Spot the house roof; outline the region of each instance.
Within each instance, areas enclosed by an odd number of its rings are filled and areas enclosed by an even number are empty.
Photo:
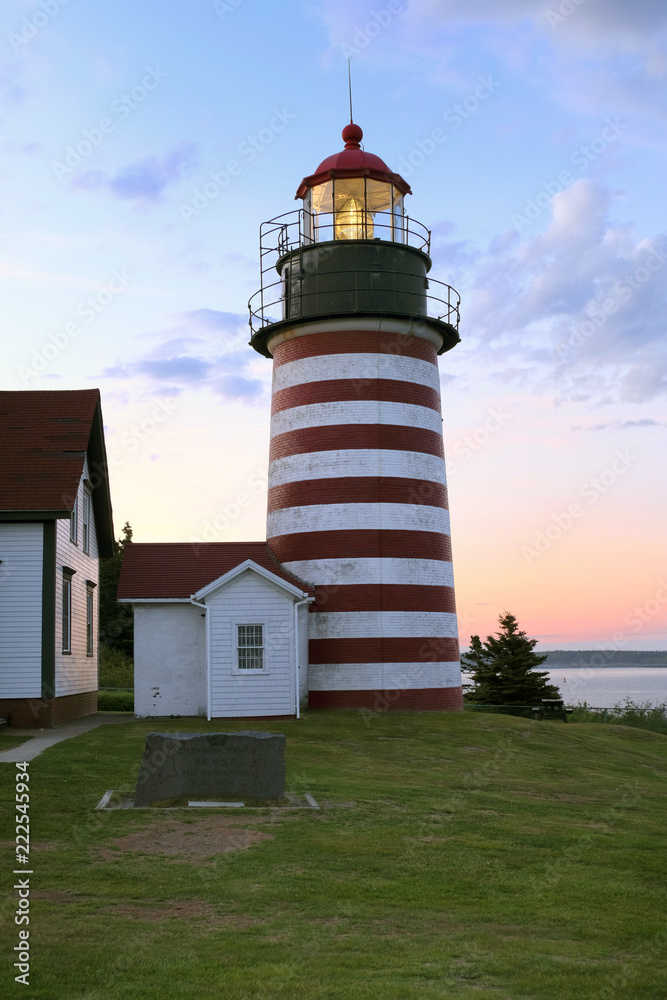
[[[265,542],[190,543],[186,542],[169,542],[165,543],[127,543],[124,548],[122,567],[117,598],[129,600],[186,599],[249,559],[286,582],[309,594],[313,591],[300,580],[284,570],[271,554]]]
[[[99,547],[101,556],[112,555],[114,534],[99,389],[81,390],[0,391],[0,469],[0,519],[50,518],[67,517],[72,510],[87,453]]]

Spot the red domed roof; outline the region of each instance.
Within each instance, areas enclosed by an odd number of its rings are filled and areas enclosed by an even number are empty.
[[[351,122],[342,130],[342,137],[345,141],[344,149],[326,158],[319,166],[314,174],[304,178],[297,189],[296,198],[303,198],[310,188],[334,178],[368,177],[394,184],[403,194],[412,193],[409,185],[400,175],[393,173],[381,158],[360,148],[360,144],[363,134],[362,128]]]

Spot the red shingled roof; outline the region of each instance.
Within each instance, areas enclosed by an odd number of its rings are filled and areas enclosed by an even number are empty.
[[[89,445],[93,420],[100,401],[99,389],[68,391],[33,390],[0,392],[0,511],[71,511]]]
[[[285,581],[308,593],[313,593],[304,583],[282,569],[270,553],[266,542],[181,543],[129,543],[124,547],[123,562],[118,591],[118,599],[134,599],[187,598],[248,559],[252,560]]]

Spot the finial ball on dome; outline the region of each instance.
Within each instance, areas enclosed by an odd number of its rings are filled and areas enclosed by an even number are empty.
[[[363,131],[359,126],[353,123],[349,123],[342,131],[342,137],[346,144],[347,145],[358,146],[363,137]]]

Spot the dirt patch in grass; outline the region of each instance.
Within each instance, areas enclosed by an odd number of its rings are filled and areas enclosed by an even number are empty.
[[[79,903],[94,898],[72,893],[67,890],[32,889],[31,892],[31,898],[38,900],[43,900],[61,905],[62,904],[70,904]]]
[[[543,793],[525,790],[509,789],[508,794],[541,801],[557,801],[578,804],[587,804],[599,802],[596,798],[589,796],[585,796],[572,794],[556,793],[547,794]]]
[[[184,919],[188,921],[205,921],[207,925],[224,925],[243,928],[256,924],[258,922],[242,915],[230,914],[220,914],[215,906],[205,901],[196,899],[184,900],[167,899],[163,901],[153,900],[143,903],[128,901],[107,902],[95,912],[154,923],[177,919]],[[61,906],[65,904],[100,903],[100,897],[72,893],[66,890],[40,890],[33,891],[33,898],[45,901]]]
[[[107,914],[121,916],[128,919],[147,921],[152,923],[165,921],[173,919],[185,919],[189,922],[194,921],[206,921],[207,925],[215,924],[219,926],[223,924],[240,928],[245,928],[257,922],[246,917],[235,915],[220,915],[212,904],[199,900],[168,900],[158,906],[154,900],[154,905],[149,906],[127,902],[114,904],[106,907],[101,911]]]
[[[193,821],[161,819],[142,829],[113,840],[95,852],[98,862],[117,861],[122,854],[145,854],[166,856],[172,861],[183,861],[193,864],[199,864],[218,855],[246,849],[266,839],[274,839],[272,835],[240,826],[248,820],[240,817],[212,816]]]
[[[47,851],[59,849],[63,847],[63,845],[54,841],[30,841],[30,851]],[[8,849],[12,849],[16,847],[15,842],[10,840],[0,841],[0,848]]]

